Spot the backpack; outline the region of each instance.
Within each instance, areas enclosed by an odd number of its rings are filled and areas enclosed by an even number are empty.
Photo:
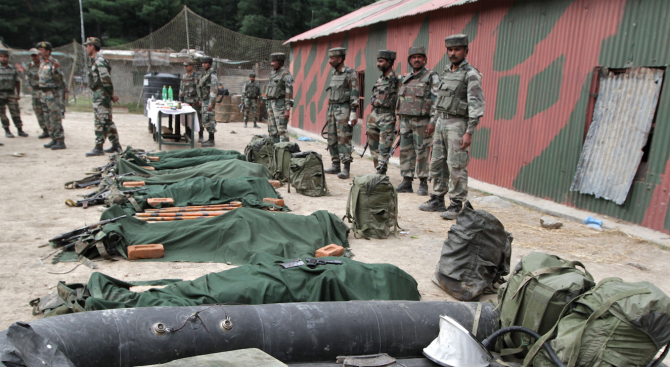
[[[269,169],[273,160],[274,150],[274,144],[271,138],[261,135],[254,135],[246,147],[244,153],[248,162],[252,162],[264,165]]]
[[[564,310],[559,322],[533,346],[526,359],[525,366],[533,359],[533,366],[542,367],[554,366],[544,350],[536,355],[541,346],[540,342],[551,340],[550,344],[561,361],[568,367],[580,366],[609,367],[648,366],[658,351],[670,342],[670,298],[660,289],[648,282],[627,283],[618,278],[606,278],[590,291],[577,298]],[[550,339],[555,333],[555,338]]]
[[[287,181],[288,179],[292,155],[294,153],[300,152],[300,148],[298,144],[293,142],[284,142],[280,143],[275,143],[274,146],[273,160],[270,168],[270,171],[274,179],[282,181]]]
[[[398,207],[397,194],[394,187],[390,182],[388,176],[379,174],[368,174],[354,177],[348,198],[345,218],[351,223],[353,223],[353,231],[355,236],[359,235],[367,239],[371,237],[383,239],[388,237],[391,232],[397,235],[398,223],[397,225]]]
[[[548,332],[555,325],[564,307],[574,299],[595,286],[593,278],[580,262],[564,260],[556,256],[538,252],[534,252],[522,258],[515,268],[507,283],[500,287],[498,294],[501,328],[509,326],[522,326],[532,330],[542,335]],[[506,334],[503,338],[499,338],[496,347],[501,352],[501,356],[520,353],[525,356],[531,344],[531,337],[526,334],[517,332]],[[583,271],[576,267],[582,267]]]
[[[290,163],[289,182],[295,188],[298,193],[309,196],[317,197],[325,195],[328,191],[327,188],[322,159],[321,155],[312,151],[308,151],[293,154]]]

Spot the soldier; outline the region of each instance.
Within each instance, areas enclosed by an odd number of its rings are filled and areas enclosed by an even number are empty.
[[[353,160],[351,155],[352,147],[351,143],[353,128],[357,122],[356,112],[359,101],[359,90],[357,84],[357,75],[355,71],[344,64],[347,49],[339,47],[328,50],[329,62],[332,68],[331,81],[328,88],[329,94],[329,103],[327,114],[328,149],[331,155],[332,167],[323,172],[330,174],[337,174],[339,178],[344,179],[349,178],[350,170],[350,164]],[[342,171],[340,163],[345,166]]]
[[[201,60],[204,73],[201,77],[198,83],[198,98],[200,102],[202,117],[203,115],[203,126],[208,132],[209,136],[208,141],[202,142],[201,147],[213,147],[215,143],[216,122],[213,111],[218,93],[218,82],[217,75],[212,66],[213,58],[206,56]]]
[[[29,51],[32,62],[29,65],[27,70],[23,68],[19,63],[14,66],[25,75],[27,82],[31,86],[32,107],[39,125],[43,132],[42,134],[37,137],[40,139],[49,138],[48,126],[45,121],[42,107],[40,101],[39,78],[40,56],[39,51],[35,48],[31,48]]]
[[[396,52],[387,50],[379,50],[377,53],[377,67],[382,73],[372,90],[371,104],[372,106],[372,112],[368,117],[366,123],[366,130],[370,151],[377,174],[385,174],[387,170],[387,165],[380,166],[380,161],[384,162],[389,154],[393,143],[396,121],[395,109],[398,97],[398,91],[400,80],[393,70],[394,61],[396,57]]]
[[[61,67],[57,60],[51,56],[52,45],[48,42],[39,42],[36,46],[42,58],[39,70],[39,75],[40,101],[44,115],[45,122],[48,127],[51,141],[43,146],[55,150],[66,149],[64,142],[64,131],[62,125],[62,118],[59,99],[58,86],[62,83],[63,75],[61,71]]]
[[[186,73],[182,75],[179,94],[179,101],[190,104],[196,111],[199,121],[202,121],[202,115],[197,91],[200,74],[194,70],[193,61],[188,61],[183,63]],[[203,144],[203,136],[204,130],[200,128],[198,142]]]
[[[88,55],[91,59],[92,66],[88,76],[88,86],[93,92],[93,97],[92,102],[94,110],[95,120],[95,146],[93,150],[86,153],[86,156],[99,156],[105,153],[113,153],[122,152],[122,148],[120,144],[117,129],[112,119],[112,102],[116,102],[120,99],[114,92],[111,76],[111,67],[100,52],[101,44],[100,39],[93,37],[89,37],[84,44]],[[103,151],[103,144],[107,137],[112,145],[110,148]]]
[[[288,142],[289,138],[287,132],[287,124],[289,120],[290,110],[293,106],[293,78],[288,69],[284,67],[285,57],[285,53],[274,53],[270,55],[272,69],[268,83],[266,86],[266,91],[268,119],[268,132],[274,143],[283,142]]]
[[[409,49],[408,63],[413,69],[403,80],[399,92],[398,106],[396,110],[400,117],[400,165],[403,182],[395,188],[398,193],[413,193],[412,183],[416,168],[416,174],[420,180],[419,188],[416,193],[423,196],[428,195],[427,180],[429,176],[429,156],[433,133],[426,130],[430,120],[431,107],[436,98],[437,88],[439,81],[439,77],[437,73],[425,67],[427,61],[426,50],[424,46],[416,46]]]
[[[0,49],[0,118],[7,138],[15,138],[10,129],[10,124],[5,111],[7,107],[11,117],[18,132],[18,135],[22,137],[28,137],[28,134],[22,131],[22,124],[18,102],[20,99],[20,83],[19,72],[13,67],[9,65],[9,51],[6,49]]]
[[[243,119],[245,128],[247,127],[247,123],[249,118],[249,112],[253,115],[254,128],[261,128],[257,124],[258,115],[257,110],[261,93],[260,92],[260,87],[259,83],[255,81],[256,74],[252,72],[249,76],[249,81],[245,83],[243,87],[242,94],[244,98],[244,117]]]
[[[456,218],[468,193],[468,178],[467,165],[469,161],[469,149],[474,131],[485,111],[485,103],[481,84],[482,76],[478,70],[468,63],[466,59],[469,49],[468,35],[458,34],[446,37],[445,42],[450,63],[446,65],[441,77],[437,101],[433,104],[431,121],[428,129],[430,133],[435,132],[433,151],[430,167],[434,193],[428,201],[418,207],[425,211],[442,211],[441,218],[452,220]],[[448,193],[450,200],[450,206],[445,208],[444,196]]]

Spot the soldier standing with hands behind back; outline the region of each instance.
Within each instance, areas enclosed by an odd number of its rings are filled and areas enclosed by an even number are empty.
[[[289,137],[287,131],[287,125],[290,114],[290,110],[293,106],[293,78],[288,69],[284,66],[285,60],[285,53],[273,53],[270,55],[272,68],[265,95],[267,99],[268,125],[268,132],[274,143],[285,142],[289,142]]]
[[[187,61],[183,63],[186,73],[182,75],[179,94],[179,99],[181,102],[188,103],[196,112],[198,116],[198,120],[202,121],[201,109],[199,104],[198,93],[197,91],[200,74],[194,71],[193,62],[191,61]],[[202,144],[204,132],[202,127],[198,133],[199,135],[198,142]]]
[[[450,63],[446,65],[441,77],[437,101],[433,106],[433,112],[429,129],[435,131],[431,164],[431,174],[434,192],[429,201],[419,206],[419,209],[426,211],[442,211],[441,218],[452,220],[456,219],[468,194],[468,177],[467,166],[469,162],[469,149],[474,131],[485,111],[485,103],[482,88],[482,74],[465,60],[469,50],[468,35],[458,34],[446,37],[445,42]],[[444,196],[448,193],[451,205],[445,209]]]
[[[249,81],[245,83],[243,87],[242,94],[244,98],[244,115],[243,119],[245,129],[247,126],[250,111],[253,117],[254,128],[260,128],[257,124],[258,115],[257,111],[258,107],[258,103],[260,98],[260,87],[259,83],[255,81],[256,74],[252,72],[249,76]]]
[[[64,131],[62,125],[62,115],[60,103],[60,95],[57,88],[62,84],[63,76],[60,65],[56,59],[51,56],[52,47],[50,43],[45,41],[37,43],[36,47],[42,58],[39,69],[40,102],[44,113],[44,118],[49,130],[51,141],[43,146],[55,150],[66,149],[64,142]]]
[[[43,132],[42,134],[37,137],[40,139],[49,138],[48,127],[44,119],[44,115],[40,101],[39,78],[40,56],[39,51],[35,48],[31,48],[29,51],[32,62],[28,66],[27,70],[23,68],[19,63],[15,65],[18,70],[24,73],[27,81],[31,88],[32,106],[39,125]]]
[[[208,56],[201,59],[204,74],[201,77],[198,83],[198,97],[200,101],[203,118],[203,127],[208,130],[209,139],[201,144],[202,147],[211,147],[215,146],[215,142],[216,122],[213,111],[218,93],[218,80],[217,75],[212,66],[213,59]]]
[[[0,49],[0,118],[5,132],[5,136],[9,138],[15,138],[10,129],[10,124],[5,111],[7,107],[11,117],[18,132],[18,136],[27,137],[29,135],[22,131],[22,124],[18,102],[20,99],[20,80],[18,71],[13,67],[9,65],[9,51],[6,49]]]
[[[396,121],[395,109],[398,97],[399,79],[393,70],[394,61],[396,58],[396,52],[387,50],[379,50],[377,53],[377,67],[382,73],[372,90],[371,102],[372,108],[372,112],[368,117],[366,123],[366,130],[370,151],[377,174],[386,174],[387,169],[387,165],[380,166],[380,161],[383,162],[389,154],[394,140],[394,136]]]

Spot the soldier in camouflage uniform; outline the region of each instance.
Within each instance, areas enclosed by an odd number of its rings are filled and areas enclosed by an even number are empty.
[[[197,91],[200,102],[203,119],[202,123],[203,127],[207,130],[209,135],[208,140],[201,144],[202,147],[211,147],[215,146],[215,142],[216,122],[213,110],[216,102],[216,98],[218,94],[218,80],[216,72],[212,67],[213,58],[209,57],[203,57],[201,60],[204,71],[203,75],[200,78]]]
[[[29,51],[32,62],[28,66],[27,70],[18,64],[16,66],[18,70],[24,73],[27,83],[31,86],[32,107],[39,125],[43,132],[42,134],[37,137],[40,139],[49,138],[48,127],[44,119],[44,115],[40,101],[39,78],[40,56],[39,51],[35,48],[31,48]]]
[[[323,172],[330,174],[337,174],[338,178],[345,179],[350,177],[350,164],[353,160],[351,155],[352,147],[351,141],[354,127],[357,122],[356,110],[359,106],[359,91],[357,83],[357,75],[356,71],[345,65],[346,49],[339,47],[328,50],[329,62],[332,68],[331,81],[327,89],[329,93],[329,102],[326,120],[328,136],[328,149],[331,155],[332,167]],[[341,171],[341,162],[345,166]]]
[[[247,127],[247,123],[249,118],[250,111],[253,117],[254,128],[261,128],[257,125],[258,113],[258,106],[261,93],[259,83],[255,81],[256,74],[252,72],[249,76],[250,80],[243,85],[242,95],[244,99],[244,117],[243,119],[245,128]]]
[[[91,60],[91,69],[88,74],[88,86],[93,92],[93,97],[92,102],[94,110],[95,120],[95,146],[93,150],[86,153],[86,156],[99,156],[105,153],[115,153],[123,150],[120,144],[117,130],[112,118],[112,102],[117,102],[119,99],[114,92],[111,76],[111,67],[100,52],[101,44],[100,39],[93,37],[89,37],[85,43],[86,51]],[[107,137],[113,146],[103,151],[103,145]]]
[[[57,60],[51,56],[52,45],[48,42],[39,42],[36,46],[42,58],[39,70],[39,77],[40,101],[51,139],[51,142],[44,145],[44,147],[54,150],[67,149],[64,140],[64,131],[62,125],[62,114],[60,108],[58,86],[62,84],[63,76],[61,71],[61,67]]]
[[[285,57],[285,53],[274,53],[270,55],[272,68],[268,84],[266,85],[265,96],[267,100],[268,124],[268,132],[274,143],[283,142],[289,142],[289,138],[287,130],[287,126],[290,114],[290,110],[293,106],[293,79],[288,68],[284,67]]]
[[[398,104],[396,111],[400,118],[400,165],[403,182],[395,188],[398,193],[413,193],[412,183],[415,172],[420,180],[419,188],[416,194],[424,196],[428,194],[427,180],[429,176],[429,155],[432,142],[432,134],[426,131],[430,120],[431,107],[436,98],[437,89],[439,82],[439,75],[435,72],[424,67],[427,61],[425,46],[416,46],[409,49],[408,64],[414,69],[405,76],[400,87]]]
[[[382,73],[372,90],[371,102],[372,108],[372,112],[368,117],[366,123],[366,132],[370,150],[374,165],[377,170],[377,174],[385,174],[388,166],[383,164],[389,154],[393,144],[396,121],[395,109],[398,97],[398,91],[400,80],[393,70],[394,61],[396,57],[396,52],[387,50],[379,50],[377,53],[377,67]]]
[[[199,121],[202,121],[202,117],[200,105],[197,93],[200,74],[194,70],[193,62],[188,61],[183,63],[186,73],[182,75],[181,79],[179,95],[179,99],[181,102],[190,104],[196,111]],[[198,142],[202,144],[204,131],[202,127],[198,133],[199,137]]]
[[[10,124],[5,112],[7,108],[18,132],[18,135],[24,137],[29,136],[22,129],[22,124],[18,102],[20,99],[20,81],[19,72],[13,67],[9,65],[9,51],[5,49],[0,49],[0,119],[4,128],[6,137],[11,138],[15,138],[10,129]]]
[[[441,217],[450,220],[456,219],[468,194],[468,177],[467,166],[469,162],[469,149],[474,131],[485,111],[485,103],[482,88],[482,74],[466,60],[469,44],[467,35],[458,34],[446,37],[445,42],[450,63],[446,65],[441,77],[437,101],[433,105],[429,129],[435,131],[431,164],[431,176],[433,180],[433,191],[430,200],[419,207],[423,211],[442,211]],[[444,196],[448,193],[451,205],[445,209]]]

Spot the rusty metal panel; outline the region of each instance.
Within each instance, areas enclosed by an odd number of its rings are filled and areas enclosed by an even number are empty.
[[[647,141],[658,102],[663,78],[663,70],[640,67],[628,69],[622,73],[607,72],[609,74],[600,77],[600,91],[596,102],[593,120],[585,141],[572,185],[570,190],[613,201],[621,206],[625,201],[643,155],[643,148]]]

